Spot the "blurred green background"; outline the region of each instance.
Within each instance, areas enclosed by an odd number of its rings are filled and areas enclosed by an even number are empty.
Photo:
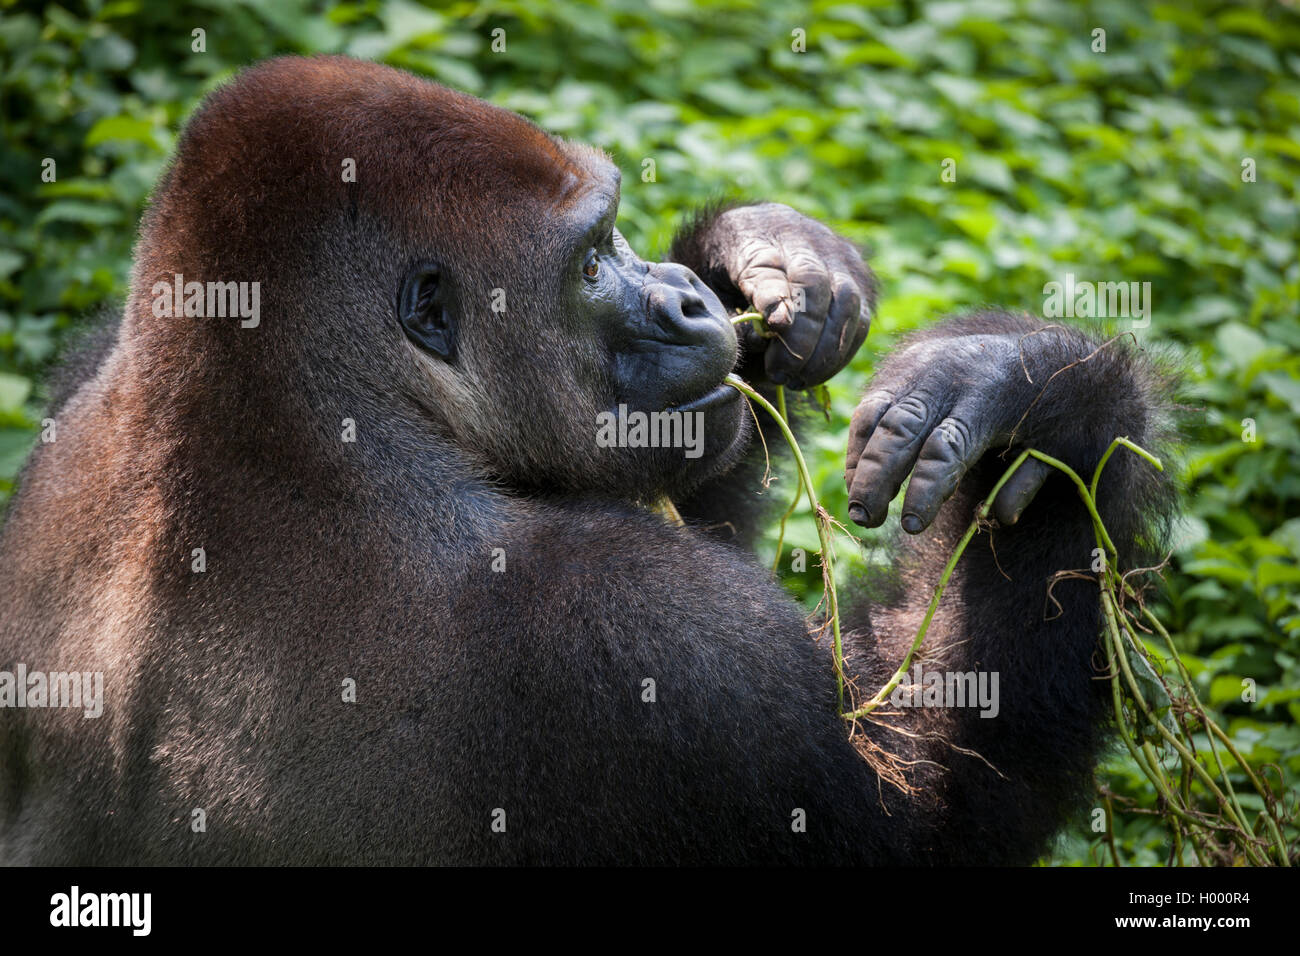
[[[687,208],[725,195],[781,200],[827,222],[868,249],[884,290],[872,336],[851,370],[832,384],[832,424],[806,443],[822,498],[834,515],[847,508],[840,476],[847,420],[876,358],[901,334],[951,311],[993,303],[1040,312],[1044,284],[1068,273],[1098,281],[1150,281],[1155,308],[1141,341],[1175,353],[1189,370],[1190,447],[1179,467],[1189,492],[1160,614],[1178,640],[1205,700],[1219,710],[1237,745],[1253,762],[1277,764],[1294,802],[1300,765],[1300,267],[1297,263],[1300,166],[1300,18],[1293,4],[1026,1],[813,3],[660,0],[456,3],[422,6],[411,0],[139,3],[133,0],[28,7],[0,2],[0,500],[7,496],[41,418],[40,375],[70,331],[124,294],[137,218],[185,119],[203,93],[252,60],[283,52],[343,52],[404,67],[522,112],[551,132],[604,146],[624,170],[621,230],[644,255],[663,250]],[[1153,807],[1152,787],[1118,755],[1099,771],[1098,782],[1118,796],[1115,839],[1125,861],[1155,865],[1168,857],[1167,834],[1154,817],[1121,809]],[[1050,862],[1091,864],[1103,859],[1098,838],[1083,815],[1066,832]],[[817,549],[807,513],[792,520],[786,545]],[[814,571],[787,582],[808,601],[817,581]],[[57,162],[57,182],[41,182],[44,158]],[[956,183],[940,180],[943,160],[955,159]],[[1257,682],[1257,700],[1242,701],[1242,678]],[[505,29],[506,51],[491,50],[491,32]],[[205,30],[206,53],[192,52],[194,29]],[[1105,53],[1092,51],[1096,28],[1105,30]],[[772,492],[787,498],[794,486],[788,475]],[[654,160],[655,182],[641,179],[646,158]],[[1242,181],[1245,159],[1253,160],[1255,182]],[[1245,419],[1254,421],[1255,441],[1242,440]],[[791,50],[801,29],[807,52]]]

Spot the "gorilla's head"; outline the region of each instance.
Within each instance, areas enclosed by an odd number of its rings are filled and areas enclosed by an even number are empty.
[[[646,497],[658,492],[676,492],[727,464],[742,444],[744,408],[738,392],[722,382],[736,362],[737,341],[729,317],[714,293],[685,265],[642,261],[615,227],[620,180],[617,168],[604,156],[585,147],[555,142],[512,114],[493,116],[510,124],[536,151],[527,161],[550,164],[560,179],[551,185],[504,176],[483,198],[516,217],[510,231],[517,243],[463,255],[430,248],[414,261],[399,283],[397,316],[435,390],[464,387],[476,394],[475,407],[446,409],[469,446],[485,452],[494,472],[519,485]]]
[[[183,272],[186,281],[260,281],[262,321],[255,329],[224,320],[169,328],[166,347],[216,357],[226,389],[297,407],[302,416],[383,418],[385,429],[404,428],[403,453],[417,455],[421,429],[433,449],[452,442],[480,469],[507,486],[644,499],[676,492],[727,465],[741,447],[748,413],[738,393],[721,383],[736,361],[737,338],[718,298],[685,266],[640,260],[614,227],[621,192],[617,167],[600,151],[554,139],[518,115],[391,68],[338,57],[268,60],[213,94],[190,123],[144,224],[130,312],[147,316],[150,285]],[[156,334],[134,319],[136,335]]]

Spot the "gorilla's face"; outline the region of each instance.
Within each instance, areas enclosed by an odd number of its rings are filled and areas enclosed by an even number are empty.
[[[613,497],[649,499],[661,494],[676,495],[732,463],[743,448],[748,414],[741,394],[723,382],[736,363],[737,340],[730,318],[714,293],[689,269],[678,264],[646,262],[636,255],[614,226],[619,196],[619,172],[604,156],[582,147],[556,143],[570,162],[559,191],[542,205],[500,197],[502,216],[523,218],[519,209],[530,204],[533,227],[513,246],[514,262],[498,247],[481,249],[473,262],[419,262],[404,276],[398,296],[398,312],[408,339],[435,362],[438,377],[454,376],[474,407],[446,409],[454,433],[507,483],[539,490],[596,492]]]
[[[729,318],[715,294],[689,268],[673,263],[649,263],[639,258],[613,224],[615,206],[599,202],[594,223],[580,235],[567,271],[581,278],[571,282],[575,311],[610,356],[609,374],[614,388],[609,400],[640,410],[653,411],[686,407],[704,409],[736,397],[737,391],[720,383],[735,363],[736,337]]]
[[[577,208],[575,238],[562,269],[581,337],[595,342],[604,361],[601,421],[611,426],[598,444],[620,446],[631,454],[613,457],[640,459],[641,468],[651,465],[678,484],[684,478],[713,469],[736,442],[743,409],[741,394],[722,382],[736,363],[737,341],[733,326],[717,296],[689,268],[675,263],[649,263],[638,257],[614,225],[618,193],[591,192]],[[637,440],[637,422],[644,424],[646,442]]]

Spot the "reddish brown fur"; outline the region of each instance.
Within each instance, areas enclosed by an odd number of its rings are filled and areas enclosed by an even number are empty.
[[[488,218],[506,215],[517,223],[534,222],[542,202],[557,202],[585,172],[556,141],[522,117],[460,93],[382,66],[338,57],[272,60],[240,75],[237,81],[213,94],[191,120],[183,142],[146,223],[137,286],[157,273],[188,272],[217,264],[227,272],[258,266],[269,245],[292,244],[304,227],[304,210],[316,216],[354,204],[384,221],[401,224],[418,236],[432,223],[458,237],[490,238]],[[511,195],[512,207],[480,208],[469,197]],[[355,159],[358,171],[355,187],[341,178],[343,159]]]

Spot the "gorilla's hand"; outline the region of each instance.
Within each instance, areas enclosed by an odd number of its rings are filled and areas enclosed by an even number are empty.
[[[903,505],[902,528],[914,535],[930,525],[965,473],[988,451],[1015,442],[1017,448],[1035,446],[1047,452],[1064,423],[1055,421],[1062,397],[1082,385],[1067,374],[1053,380],[1053,373],[1074,363],[1092,344],[1058,326],[1039,330],[1026,328],[1024,333],[961,334],[924,339],[890,356],[852,416],[846,462],[850,519],[863,526],[879,526],[908,473],[913,473]],[[1015,524],[1052,469],[1030,457],[1000,491],[994,503],[994,515],[1003,525]],[[1089,429],[1088,400],[1072,401],[1074,419],[1068,426]]]
[[[710,282],[726,281],[739,295],[719,294],[724,302],[748,301],[762,314],[772,337],[759,337],[747,324],[738,331],[746,356],[744,374],[797,389],[823,383],[846,365],[865,339],[876,298],[875,280],[854,245],[822,224],[782,204],[766,203],[728,208],[700,226],[684,261]]]

